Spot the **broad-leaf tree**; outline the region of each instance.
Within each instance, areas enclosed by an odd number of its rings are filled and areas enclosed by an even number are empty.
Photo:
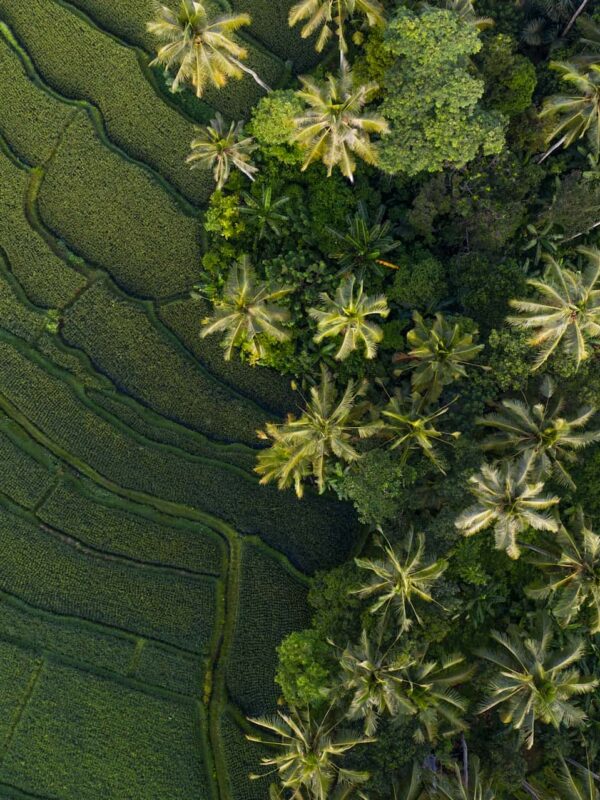
[[[368,773],[352,770],[343,766],[344,756],[356,746],[372,742],[372,738],[354,735],[341,729],[328,711],[322,719],[316,720],[309,711],[301,712],[292,709],[289,713],[278,712],[277,716],[249,720],[267,732],[267,737],[251,734],[246,737],[249,741],[256,742],[275,750],[275,755],[261,758],[262,765],[269,768],[269,772],[277,772],[282,787],[293,792],[292,797],[306,797],[310,800],[330,800],[332,793],[346,784],[358,785],[368,780]],[[263,775],[250,775],[251,779],[260,779]]]
[[[322,368],[321,383],[311,388],[309,401],[299,417],[289,416],[284,424],[268,423],[261,437],[270,441],[270,447],[259,454],[255,470],[261,477],[261,485],[275,480],[280,489],[294,485],[298,496],[302,497],[304,480],[309,474],[315,478],[320,492],[326,491],[326,469],[329,462],[335,460],[348,463],[359,459],[359,454],[355,447],[356,439],[370,435],[374,432],[371,425],[363,422],[365,404],[358,402],[363,388],[351,381],[340,398],[329,370]]]
[[[550,377],[545,375],[541,389],[543,400],[531,406],[518,399],[502,399],[498,412],[490,413],[478,421],[495,432],[483,441],[483,449],[502,456],[518,457],[524,456],[531,460],[532,477],[541,479],[553,475],[560,483],[575,488],[565,464],[575,463],[577,451],[600,440],[600,431],[581,431],[595,414],[595,409],[590,406],[581,407],[572,417],[563,416],[564,402],[562,398],[553,399],[555,386]]]
[[[594,533],[587,525],[580,507],[569,527],[561,526],[557,533],[540,546],[531,547],[531,560],[543,570],[543,578],[528,589],[527,594],[536,599],[551,599],[553,614],[562,627],[566,627],[576,618],[585,612],[590,633],[594,635],[600,633],[600,536]]]
[[[364,107],[372,99],[378,88],[375,82],[354,86],[352,74],[346,67],[341,67],[339,78],[330,74],[324,83],[317,83],[312,77],[300,77],[303,88],[297,92],[298,98],[303,101],[306,110],[294,119],[295,130],[290,142],[298,144],[304,152],[303,170],[316,161],[322,161],[327,168],[327,174],[331,175],[334,167],[338,166],[344,176],[353,182],[357,156],[371,165],[377,163],[377,149],[371,138],[372,134],[386,134],[389,125],[380,115],[364,112]]]
[[[288,288],[273,289],[257,278],[248,258],[243,256],[231,269],[221,298],[215,301],[213,315],[204,319],[201,331],[202,338],[215,333],[224,333],[222,344],[225,351],[225,359],[230,360],[236,347],[246,347],[253,358],[258,359],[264,354],[264,338],[283,342],[291,335],[283,325],[289,318],[289,312],[274,302],[290,292]]]
[[[204,4],[195,0],[180,0],[176,11],[166,5],[158,5],[156,19],[147,23],[147,29],[163,43],[159,48],[152,64],[162,65],[168,70],[175,70],[172,89],[175,93],[183,83],[191,83],[195,89],[197,97],[202,97],[207,87],[211,85],[218,89],[222,89],[230,78],[241,79],[244,73],[250,74],[258,84],[268,92],[269,88],[256,73],[241,61],[247,57],[247,50],[234,39],[235,31],[251,23],[249,14],[220,15],[211,19]]]
[[[426,322],[416,310],[413,315],[415,326],[407,335],[407,342],[410,348],[406,354],[397,354],[395,360],[403,365],[397,370],[399,374],[407,370],[412,370],[412,389],[430,402],[437,401],[445,387],[455,381],[466,376],[468,364],[474,360],[484,347],[475,343],[476,334],[464,332],[459,323],[449,323],[441,312],[437,312],[432,323]]]
[[[572,86],[573,90],[571,94],[554,95],[546,99],[540,116],[552,119],[555,123],[546,141],[558,140],[548,153],[560,146],[567,147],[577,140],[586,137],[592,152],[597,159],[600,154],[600,64],[583,65],[563,62],[552,62],[551,66],[561,73],[562,80]]]
[[[289,25],[293,26],[300,22],[304,22],[301,32],[302,37],[307,38],[319,32],[315,46],[317,51],[321,52],[334,33],[338,36],[340,51],[343,55],[347,50],[347,43],[344,30],[348,20],[355,14],[363,17],[369,26],[383,25],[384,19],[383,5],[377,0],[300,0],[289,11]]]
[[[550,724],[557,729],[562,725],[568,727],[581,725],[586,717],[585,712],[572,702],[572,698],[590,692],[597,686],[598,682],[593,676],[584,676],[572,666],[581,659],[586,649],[582,642],[573,642],[561,650],[552,649],[553,635],[550,619],[544,617],[531,635],[512,628],[508,635],[496,631],[492,632],[492,639],[499,645],[498,649],[479,650],[478,655],[499,667],[498,674],[489,686],[490,696],[480,707],[480,714],[499,706],[501,720],[521,733],[528,749],[533,746],[536,722]]]
[[[510,305],[521,314],[508,317],[508,322],[513,325],[534,332],[529,341],[532,346],[539,347],[540,351],[534,363],[534,369],[541,367],[558,348],[567,356],[574,360],[577,368],[591,353],[591,345],[600,340],[600,288],[598,284],[600,277],[600,250],[582,247],[578,250],[588,262],[582,273],[560,264],[551,257],[546,256],[549,266],[544,279],[533,279],[528,282],[539,296],[539,300],[512,300]]]
[[[227,130],[222,115],[218,112],[210,124],[196,129],[197,136],[191,142],[191,152],[185,162],[191,165],[191,169],[204,168],[212,169],[217,189],[222,189],[230,175],[232,168],[237,169],[253,181],[258,168],[251,162],[250,156],[256,147],[253,137],[243,137],[243,122],[232,122]]]
[[[543,482],[530,480],[531,459],[523,456],[519,461],[510,461],[498,464],[483,464],[479,471],[469,479],[470,489],[477,502],[462,513],[455,521],[456,527],[466,536],[471,536],[491,526],[495,529],[495,548],[505,550],[512,559],[518,558],[521,552],[517,539],[518,534],[530,527],[541,531],[557,531],[560,523],[549,511],[559,503],[559,497],[543,493],[544,486]]]
[[[334,237],[337,246],[330,256],[339,262],[341,271],[348,273],[355,273],[362,277],[368,271],[373,270],[381,272],[381,268],[398,269],[398,266],[388,260],[393,252],[400,247],[400,242],[395,240],[393,236],[393,228],[390,222],[384,219],[385,206],[381,206],[377,212],[373,220],[370,220],[365,204],[360,200],[356,214],[346,217],[346,224],[342,230],[335,229],[328,227],[329,233]]]
[[[325,292],[320,294],[321,308],[309,308],[309,315],[317,321],[317,333],[314,337],[315,342],[320,343],[325,339],[343,337],[335,356],[336,360],[344,360],[355,350],[363,348],[367,359],[375,358],[377,345],[383,338],[382,328],[369,318],[374,317],[388,317],[389,311],[385,295],[370,297],[364,293],[363,282],[356,283],[356,277],[353,275],[342,280],[333,297]]]
[[[422,623],[418,610],[419,604],[435,602],[431,592],[432,586],[441,576],[447,568],[448,562],[442,559],[433,562],[425,560],[425,536],[421,533],[416,536],[411,532],[399,546],[393,547],[385,538],[377,539],[377,546],[381,553],[379,558],[355,558],[357,566],[371,573],[368,582],[352,592],[361,598],[372,600],[369,610],[371,614],[379,616],[380,628],[382,632],[386,629],[389,613],[395,617],[398,633],[404,633],[410,629],[414,621]]]

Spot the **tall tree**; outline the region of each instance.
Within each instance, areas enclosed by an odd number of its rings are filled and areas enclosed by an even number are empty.
[[[379,0],[301,0],[290,9],[289,16],[289,25],[293,26],[300,22],[307,20],[301,30],[301,36],[306,39],[320,30],[315,46],[317,51],[321,52],[334,33],[334,28],[339,41],[340,54],[347,53],[347,43],[345,35],[345,26],[349,18],[356,14],[363,16],[370,27],[384,24],[384,9]]]
[[[204,168],[212,169],[217,189],[222,189],[230,175],[232,167],[237,169],[253,181],[258,168],[250,161],[251,154],[256,148],[253,137],[243,137],[243,122],[232,122],[227,130],[221,113],[217,112],[210,124],[196,129],[196,136],[191,143],[191,152],[185,162],[191,165],[191,169]]]
[[[592,152],[597,159],[600,155],[600,64],[580,64],[561,62],[552,62],[551,66],[561,73],[562,80],[573,87],[573,94],[554,95],[546,99],[540,117],[555,119],[556,123],[547,137],[547,142],[558,139],[554,146],[548,151],[547,155],[560,146],[566,147],[586,136]]]
[[[333,298],[326,293],[320,294],[321,308],[309,308],[309,315],[317,321],[318,331],[314,338],[315,342],[320,343],[326,338],[342,336],[342,340],[335,356],[336,360],[343,360],[362,345],[367,359],[375,358],[377,345],[383,337],[383,332],[380,326],[368,319],[374,316],[386,318],[390,312],[385,295],[370,297],[364,293],[363,282],[356,283],[356,279],[353,275],[342,280]]]
[[[240,28],[250,24],[252,18],[247,14],[222,15],[211,19],[203,3],[196,0],[180,0],[177,11],[166,5],[158,5],[156,19],[147,23],[147,29],[165,44],[159,47],[156,58],[150,63],[162,65],[168,70],[176,70],[171,90],[176,91],[182,83],[190,82],[195,88],[197,97],[202,97],[209,84],[220,90],[225,86],[229,78],[242,78],[244,73],[249,74],[267,92],[269,88],[256,73],[241,61],[247,57],[247,50],[234,39],[235,32]]]
[[[516,559],[520,554],[520,548],[517,541],[517,535],[529,527],[539,530],[550,531],[557,531],[559,526],[557,519],[550,514],[549,510],[559,503],[559,497],[542,494],[544,485],[541,481],[530,482],[531,459],[523,456],[519,461],[505,462],[499,465],[483,464],[478,473],[470,478],[470,490],[478,502],[466,510],[455,520],[455,525],[467,537],[494,525],[496,549],[504,549],[511,558]]]
[[[354,87],[352,73],[344,65],[338,78],[330,74],[325,83],[319,84],[310,77],[300,77],[303,89],[296,94],[308,108],[294,119],[296,130],[291,139],[292,143],[297,143],[306,153],[302,167],[304,171],[313,162],[319,160],[325,164],[328,176],[332,174],[333,168],[337,165],[344,176],[353,182],[356,165],[355,155],[370,164],[377,163],[377,150],[370,138],[371,134],[385,135],[389,126],[381,116],[365,112],[364,107],[374,96],[378,88],[375,82]]]
[[[490,685],[490,698],[481,705],[480,714],[500,705],[502,721],[521,732],[529,749],[533,746],[536,722],[550,724],[557,729],[562,725],[569,727],[581,725],[586,717],[585,713],[571,702],[572,697],[593,691],[599,681],[592,676],[583,676],[571,666],[582,658],[586,649],[581,642],[573,642],[561,651],[552,650],[553,634],[549,618],[543,617],[533,635],[511,628],[508,635],[494,631],[491,638],[501,647],[496,650],[487,649],[479,651],[478,655],[499,667],[500,671]]]
[[[205,319],[201,331],[202,338],[215,333],[225,333],[222,344],[225,351],[225,359],[230,360],[235,347],[247,347],[254,358],[259,359],[264,353],[263,338],[284,341],[291,335],[282,325],[289,319],[289,311],[273,303],[291,291],[287,288],[271,289],[263,282],[258,280],[248,258],[243,256],[231,269],[221,298],[215,301],[213,315]]]
[[[512,300],[510,305],[521,314],[507,317],[509,324],[535,332],[529,341],[531,345],[542,348],[534,363],[534,369],[540,368],[559,347],[563,353],[574,360],[576,368],[591,355],[590,345],[600,340],[600,289],[598,283],[600,276],[600,250],[582,247],[578,250],[587,261],[587,265],[582,273],[561,265],[551,257],[546,256],[549,267],[543,280],[533,279],[528,282],[540,296],[538,301],[522,300]]]

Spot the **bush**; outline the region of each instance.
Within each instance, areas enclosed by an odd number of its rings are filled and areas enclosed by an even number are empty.
[[[486,82],[485,100],[490,107],[510,117],[517,115],[531,106],[533,93],[537,82],[536,70],[532,62],[524,56],[516,53],[517,43],[513,38],[504,34],[499,34],[486,40],[480,59],[480,66]]]
[[[293,119],[303,111],[303,104],[292,90],[279,90],[261,99],[257,105],[253,108],[251,121],[248,126],[249,132],[255,137],[264,153],[287,164],[299,164],[302,160],[302,155],[298,147],[288,143],[291,136],[295,130]]]
[[[332,671],[338,666],[331,646],[324,641],[320,632],[313,628],[289,634],[277,648],[278,658],[278,666],[275,680],[281,687],[286,704],[298,707],[319,707],[326,701],[331,688]]]
[[[396,258],[396,262],[400,268],[395,275],[393,285],[387,292],[387,296],[402,305],[412,309],[430,310],[435,308],[446,295],[447,289],[444,265],[425,249],[419,248],[401,258]]]

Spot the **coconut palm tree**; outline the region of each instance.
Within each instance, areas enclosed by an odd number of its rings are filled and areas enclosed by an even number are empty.
[[[393,227],[389,221],[384,221],[385,206],[381,206],[375,215],[374,220],[370,221],[368,212],[364,203],[359,201],[357,213],[347,216],[345,226],[342,231],[329,227],[327,229],[337,243],[336,251],[331,253],[331,257],[338,261],[342,272],[350,273],[355,272],[362,278],[365,272],[372,269],[379,271],[381,267],[398,270],[398,266],[386,260],[389,255],[400,247],[400,243],[393,238]]]
[[[563,62],[551,62],[551,67],[561,73],[561,79],[574,87],[574,93],[567,95],[555,95],[546,99],[539,117],[556,119],[556,123],[547,137],[547,143],[558,138],[554,146],[548,151],[547,155],[561,145],[565,148],[586,135],[592,151],[596,158],[600,155],[600,64],[593,63],[585,65]]]
[[[590,354],[590,345],[600,339],[600,290],[597,286],[600,276],[600,250],[582,247],[577,250],[587,259],[587,265],[583,272],[577,272],[561,265],[550,256],[546,256],[549,267],[543,280],[533,279],[527,282],[541,295],[539,301],[521,300],[511,300],[511,306],[521,312],[521,316],[508,316],[507,321],[514,326],[535,331],[528,343],[542,349],[534,363],[534,369],[540,368],[559,347],[569,357],[574,359],[577,368]]]
[[[495,534],[495,544],[497,549],[505,550],[511,558],[516,559],[521,554],[516,535],[529,528],[547,531],[557,531],[559,526],[558,520],[547,512],[559,502],[559,497],[542,494],[544,486],[543,482],[530,482],[531,458],[523,457],[518,461],[511,461],[497,465],[483,464],[479,472],[469,479],[471,493],[475,496],[477,503],[466,510],[455,520],[455,525],[466,536],[470,536],[493,525]]]
[[[480,768],[480,760],[474,756],[469,763],[468,771],[464,775],[458,765],[455,765],[452,774],[435,775],[435,778],[430,780],[430,785],[428,796],[431,800],[498,800],[499,796],[491,782],[487,780]]]
[[[321,308],[310,308],[308,313],[317,323],[318,332],[314,337],[315,342],[320,343],[326,338],[343,336],[342,341],[335,356],[336,360],[343,360],[363,344],[367,360],[375,358],[377,345],[383,337],[383,332],[380,326],[371,321],[369,317],[378,316],[386,318],[390,312],[385,295],[370,297],[364,293],[363,282],[356,283],[356,279],[353,275],[342,280],[332,299],[326,291],[320,294]]]
[[[324,84],[319,84],[310,77],[300,77],[304,89],[296,93],[308,108],[299,116],[294,119],[295,131],[291,138],[291,143],[297,143],[306,153],[302,167],[304,171],[314,161],[321,160],[327,168],[327,175],[331,175],[334,167],[338,166],[344,175],[352,182],[356,165],[355,155],[370,164],[375,164],[377,160],[377,151],[370,139],[371,134],[385,134],[390,129],[387,121],[381,116],[364,112],[364,107],[373,97],[378,88],[375,82],[354,87],[351,71],[343,66],[339,77],[329,76]]]
[[[257,229],[257,240],[262,239],[268,231],[278,238],[282,235],[281,225],[288,221],[289,217],[284,208],[289,202],[290,198],[287,196],[273,197],[273,189],[271,185],[262,185],[259,197],[255,197],[245,192],[241,193],[245,204],[238,209]]]
[[[399,395],[391,398],[388,405],[380,412],[385,419],[383,434],[391,439],[390,449],[402,449],[404,464],[408,459],[411,453],[416,450],[420,452],[434,464],[441,472],[445,474],[444,462],[437,448],[437,444],[442,443],[449,444],[460,436],[460,432],[447,433],[439,430],[435,427],[436,420],[448,411],[449,405],[428,414],[423,411],[423,398],[418,395],[413,395],[410,403],[405,402]]]
[[[553,475],[558,481],[572,488],[576,488],[564,464],[576,462],[576,451],[600,440],[600,431],[581,432],[597,411],[591,406],[584,406],[570,419],[563,416],[564,402],[561,397],[552,402],[555,386],[550,376],[545,376],[540,389],[544,400],[531,406],[518,399],[506,399],[501,401],[500,410],[479,419],[478,423],[496,431],[482,443],[483,449],[502,456],[518,457],[523,456],[531,459],[532,478],[541,479]]]
[[[308,38],[321,29],[315,45],[317,52],[321,52],[335,31],[338,37],[340,50],[342,54],[348,51],[344,31],[344,27],[348,19],[357,13],[365,17],[366,21],[370,27],[384,24],[384,10],[379,0],[301,0],[290,9],[288,21],[291,28],[299,22],[306,21],[301,30],[301,38]]]
[[[197,136],[191,142],[192,151],[185,161],[191,165],[191,169],[204,168],[212,169],[217,189],[222,189],[230,175],[232,167],[236,168],[253,181],[258,168],[251,163],[250,156],[257,146],[252,137],[243,138],[243,122],[232,122],[227,130],[221,114],[217,112],[214,119],[206,126],[196,128]]]
[[[255,471],[261,475],[260,484],[266,484],[276,479],[279,489],[295,485],[297,495],[301,497],[303,493],[303,481],[310,474],[315,478],[320,492],[326,491],[326,467],[329,460],[333,458],[347,463],[359,459],[359,454],[354,445],[356,438],[370,436],[374,431],[370,424],[360,423],[367,406],[357,402],[364,389],[350,382],[340,399],[331,375],[323,366],[320,385],[310,388],[310,399],[305,409],[297,419],[290,415],[284,424],[268,423],[260,436],[271,441],[271,447],[259,454]]]
[[[230,360],[235,347],[246,347],[253,358],[258,359],[264,354],[263,338],[285,341],[291,334],[281,325],[289,319],[289,311],[273,303],[291,291],[287,288],[270,289],[266,283],[258,280],[248,258],[243,256],[231,269],[221,298],[214,303],[215,309],[213,315],[204,319],[200,335],[203,338],[214,333],[225,333],[223,344],[226,360]]]
[[[559,770],[551,772],[544,782],[544,786],[538,785],[534,778],[531,783],[538,800],[600,800],[600,787],[597,776],[590,769],[578,764],[572,769],[566,762],[563,756],[559,754]]]
[[[508,636],[496,631],[492,632],[492,638],[501,649],[478,651],[478,655],[499,667],[500,671],[490,685],[490,698],[481,705],[479,714],[501,705],[501,720],[523,734],[528,750],[534,745],[535,724],[539,722],[552,725],[558,729],[562,724],[568,727],[581,725],[586,717],[585,713],[570,701],[574,696],[591,692],[599,682],[591,676],[583,676],[571,666],[582,658],[586,649],[582,642],[572,642],[563,651],[552,650],[553,634],[549,617],[542,617],[532,635],[510,627]]]
[[[379,719],[385,715],[396,718],[404,704],[405,712],[412,713],[412,707],[404,701],[400,692],[400,687],[404,680],[404,671],[410,659],[404,654],[391,659],[370,642],[367,632],[363,629],[359,645],[347,646],[340,658],[341,675],[340,682],[340,690],[346,695],[352,695],[346,716],[351,720],[363,719],[366,736],[372,736],[376,731]]]
[[[552,598],[554,602],[552,612],[562,627],[566,627],[586,608],[589,612],[589,632],[594,635],[600,633],[600,537],[587,526],[581,507],[576,512],[570,531],[562,525],[556,535],[539,547],[531,547],[531,560],[545,572],[544,579],[528,589],[526,594],[536,599]]]
[[[288,713],[278,712],[277,716],[249,720],[269,733],[268,739],[254,734],[245,736],[248,740],[276,750],[274,757],[262,757],[261,764],[277,772],[283,788],[293,791],[292,797],[302,798],[306,795],[311,800],[330,800],[332,793],[345,785],[357,785],[365,782],[369,777],[368,773],[347,769],[340,763],[345,755],[356,746],[373,742],[373,738],[356,736],[339,728],[337,721],[329,719],[330,711],[319,721],[315,720],[308,711],[300,712],[293,709]],[[263,775],[250,775],[251,779],[262,779]],[[274,734],[278,740],[272,740]]]
[[[241,62],[247,57],[247,50],[235,41],[234,34],[240,28],[251,23],[249,14],[223,15],[210,19],[204,3],[197,0],[181,0],[176,11],[166,5],[158,5],[156,19],[147,23],[147,29],[165,44],[159,47],[156,58],[150,63],[164,66],[167,70],[176,69],[171,91],[177,91],[182,83],[190,82],[194,86],[197,98],[202,96],[209,84],[220,90],[225,86],[229,78],[241,79],[244,73],[249,74],[266,92],[270,89],[255,72]]]
[[[480,31],[492,27],[496,24],[493,19],[489,17],[479,17],[476,12],[473,4],[473,0],[445,0],[445,8],[455,12],[464,22],[472,25]]]
[[[429,590],[447,568],[448,562],[442,559],[424,564],[425,542],[424,534],[418,534],[415,540],[412,530],[403,542],[394,549],[386,538],[377,539],[376,543],[383,556],[375,559],[365,558],[354,559],[357,566],[372,573],[368,582],[352,593],[363,599],[374,599],[369,609],[370,613],[380,617],[380,629],[382,633],[386,628],[388,613],[393,613],[396,618],[399,635],[408,631],[415,620],[422,625],[422,621],[417,609],[419,604],[435,602]]]
[[[414,370],[412,376],[412,389],[432,403],[438,400],[445,386],[460,378],[466,377],[467,365],[474,360],[484,346],[473,343],[477,333],[465,333],[459,323],[452,324],[447,321],[442,313],[438,312],[432,324],[426,323],[421,315],[416,311],[412,314],[416,326],[406,335],[410,350],[405,354],[397,354],[394,360],[406,362],[396,371],[398,375],[408,370]]]

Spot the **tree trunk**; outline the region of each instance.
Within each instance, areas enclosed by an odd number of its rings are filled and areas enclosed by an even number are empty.
[[[564,30],[562,34],[563,37],[566,36],[579,16],[585,8],[589,0],[583,0],[578,8],[575,12]]]

